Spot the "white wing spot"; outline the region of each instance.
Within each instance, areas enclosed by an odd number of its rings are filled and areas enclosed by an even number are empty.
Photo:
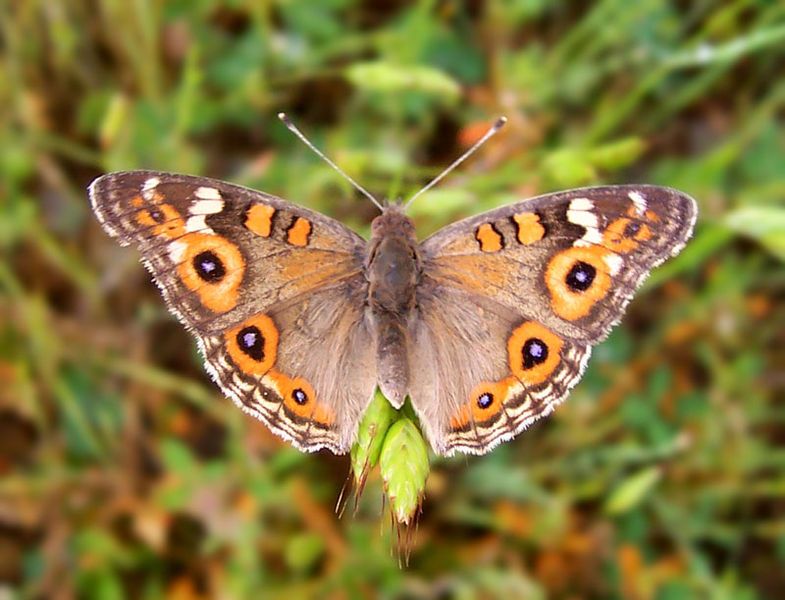
[[[567,219],[572,223],[584,228],[585,232],[581,239],[576,241],[575,245],[591,245],[600,244],[603,238],[599,228],[599,222],[596,214],[593,212],[594,206],[593,202],[587,198],[575,198],[570,203],[567,213]]]
[[[187,244],[179,241],[174,241],[168,244],[168,250],[170,258],[175,264],[181,263],[187,249]]]
[[[617,254],[613,253],[609,253],[603,256],[604,261],[608,267],[612,276],[616,276],[619,272],[623,265],[623,261],[622,257]]]
[[[187,220],[185,226],[186,231],[190,233],[202,233],[210,235],[215,235],[215,232],[206,223],[205,214],[191,216]]]
[[[636,191],[632,191],[628,193],[628,196],[633,203],[637,214],[642,216],[645,212],[647,208],[647,202],[644,196],[640,193]]]
[[[195,196],[202,199],[207,200],[221,200],[222,198],[220,193],[218,189],[211,187],[207,187],[203,186],[198,188],[195,192]]]
[[[573,199],[570,203],[570,209],[577,211],[592,211],[594,208],[594,203],[590,199],[583,197]]]
[[[187,219],[185,227],[186,231],[191,233],[196,232],[212,235],[216,233],[206,223],[205,216],[219,213],[224,209],[225,203],[221,198],[219,192],[214,188],[201,187],[197,189],[195,196],[202,199],[193,201],[189,207],[189,213],[191,216]],[[216,196],[218,197],[205,198],[205,196]]]
[[[219,199],[203,199],[192,202],[189,208],[189,213],[192,215],[207,215],[219,213],[224,209],[224,201]]]
[[[151,201],[155,190],[160,183],[160,178],[156,177],[149,177],[144,183],[142,187],[142,194],[146,200]]]

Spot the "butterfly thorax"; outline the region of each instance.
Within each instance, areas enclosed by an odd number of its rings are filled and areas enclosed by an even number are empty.
[[[368,306],[376,340],[377,361],[380,386],[387,397],[398,407],[403,401],[409,388],[408,341],[408,324],[415,305],[416,290],[421,268],[414,224],[402,211],[401,206],[391,205],[372,223],[372,234],[366,265],[366,277],[368,281]]]
[[[399,206],[390,206],[372,223],[372,235],[366,265],[366,273],[369,283],[369,304],[374,312],[385,312],[404,316],[414,305],[416,287],[419,277],[420,268],[414,224],[401,210]]]

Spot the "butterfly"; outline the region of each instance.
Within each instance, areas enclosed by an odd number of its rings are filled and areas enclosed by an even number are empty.
[[[372,223],[370,240],[366,240],[336,220],[277,197],[223,181],[156,171],[127,171],[102,175],[89,186],[92,207],[104,229],[123,245],[136,245],[171,311],[196,338],[211,378],[239,407],[304,452],[325,448],[339,455],[348,451],[356,437],[359,422],[378,387],[396,409],[409,398],[433,451],[447,456],[457,452],[481,454],[512,438],[537,419],[549,415],[582,376],[593,346],[605,338],[650,270],[682,249],[692,232],[697,212],[695,200],[677,190],[649,185],[624,185],[574,189],[535,197],[453,223],[420,242],[402,203],[388,202]]]

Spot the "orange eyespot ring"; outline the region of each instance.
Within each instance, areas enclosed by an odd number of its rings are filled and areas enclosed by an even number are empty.
[[[553,372],[561,361],[561,352],[564,342],[560,337],[539,323],[528,321],[515,328],[508,339],[508,364],[515,378],[526,386],[538,385],[545,381]]]
[[[186,287],[197,294],[202,304],[207,308],[217,313],[227,312],[236,306],[239,298],[239,288],[244,276],[245,262],[237,246],[220,236],[204,234],[192,233],[170,243],[173,253],[177,255],[179,277]],[[216,269],[223,274],[220,278],[215,278]]]
[[[171,205],[165,203],[146,209],[138,210],[136,217],[137,222],[143,226],[151,229],[154,235],[173,239],[181,236],[185,234],[185,224],[179,212]]]
[[[605,230],[603,234],[603,244],[609,249],[614,252],[621,253],[628,253],[634,250],[639,246],[639,242],[646,241],[653,237],[652,231],[645,223],[641,223],[637,220],[622,217],[612,222]]]
[[[283,399],[284,405],[287,411],[301,418],[314,421],[324,426],[331,426],[335,421],[333,411],[318,401],[314,390],[308,381],[301,377],[291,378],[273,369],[267,375],[272,381],[276,389]]]
[[[551,305],[556,314],[565,320],[573,321],[588,315],[597,302],[606,296],[609,291],[612,280],[604,258],[612,253],[600,246],[575,246],[562,251],[551,258],[544,275],[546,286],[550,293]]]
[[[469,402],[463,405],[457,413],[451,418],[450,425],[453,429],[463,428],[471,422],[479,424],[490,421],[496,417],[502,410],[511,388],[517,384],[517,380],[513,377],[509,377],[500,381],[494,382],[483,382],[477,385],[471,392]]]
[[[626,236],[625,232],[632,221],[626,218],[619,218],[611,223],[605,230],[603,234],[603,244],[614,252],[627,253],[633,251],[638,247],[638,243],[631,237]]]
[[[269,316],[261,314],[250,318],[225,333],[225,347],[233,363],[246,375],[259,376],[266,374],[276,362],[279,334],[275,324]]]

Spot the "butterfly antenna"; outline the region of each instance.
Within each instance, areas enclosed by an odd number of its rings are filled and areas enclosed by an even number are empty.
[[[339,167],[330,159],[310,142],[300,130],[294,124],[285,113],[281,112],[278,117],[290,131],[294,134],[316,154],[336,171],[352,184],[353,187],[359,191],[375,204],[380,210],[384,211],[382,204],[370,193]]]
[[[405,205],[404,210],[409,207],[415,199],[433,187],[459,165],[463,162],[490,138],[498,132],[507,122],[507,118],[502,116],[493,124],[485,134],[448,167],[411,197]]]

